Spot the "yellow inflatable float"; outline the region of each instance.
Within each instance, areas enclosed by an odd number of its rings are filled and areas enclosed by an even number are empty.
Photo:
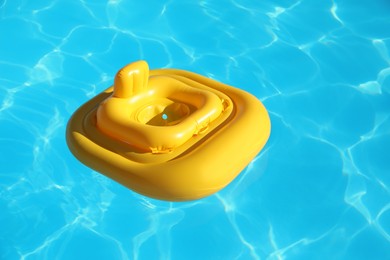
[[[149,70],[148,65],[145,61],[139,61],[123,67],[115,77],[114,85],[92,99],[78,109],[70,119],[67,128],[67,143],[73,154],[83,163],[139,193],[158,199],[173,201],[181,201],[198,199],[214,193],[226,186],[237,176],[265,145],[270,133],[270,122],[268,114],[261,102],[248,93],[197,74],[186,71],[169,69]]]

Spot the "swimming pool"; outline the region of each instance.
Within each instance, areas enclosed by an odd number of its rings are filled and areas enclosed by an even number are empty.
[[[0,0],[0,259],[390,259],[390,42],[390,5],[385,0],[361,1],[253,1],[236,0],[222,1],[142,1],[114,0],[106,1],[66,0],[48,1]],[[272,124],[271,137],[264,149],[234,182],[217,194],[201,200],[183,203],[169,203],[143,197],[82,165],[70,154],[65,141],[65,127],[70,116],[80,105],[111,85],[116,71],[125,64],[140,59],[147,60],[151,68],[169,67],[190,70],[251,92],[264,103],[270,113]]]

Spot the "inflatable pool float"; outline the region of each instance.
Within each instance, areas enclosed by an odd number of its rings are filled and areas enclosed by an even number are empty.
[[[270,122],[268,114],[262,103],[250,94],[243,91],[191,72],[171,69],[149,70],[148,65],[145,61],[139,61],[123,67],[116,75],[113,86],[93,98],[77,110],[68,122],[67,131],[67,143],[73,154],[86,165],[137,192],[157,199],[173,201],[181,201],[198,199],[213,194],[230,183],[262,149],[270,135]]]

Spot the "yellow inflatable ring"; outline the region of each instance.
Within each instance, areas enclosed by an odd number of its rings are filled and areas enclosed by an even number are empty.
[[[174,201],[194,200],[213,194],[227,185],[237,176],[265,145],[270,133],[270,120],[266,110],[259,100],[246,92],[187,71],[169,69],[149,70],[146,61],[139,61],[123,67],[116,75],[114,85],[89,101],[78,109],[69,121],[67,129],[67,143],[73,154],[83,163],[137,192],[158,199]]]

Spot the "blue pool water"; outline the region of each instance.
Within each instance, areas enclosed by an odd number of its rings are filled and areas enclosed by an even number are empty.
[[[240,0],[216,1],[44,0],[38,1],[16,0],[0,0],[0,259],[390,259],[390,3],[386,0],[292,0],[258,1]],[[269,111],[272,123],[271,138],[264,149],[233,183],[218,193],[205,199],[184,203],[172,203],[153,200],[137,194],[84,166],[71,155],[65,141],[65,129],[68,119],[79,106],[112,84],[115,73],[125,64],[140,59],[147,60],[151,68],[165,67],[187,69],[248,91],[261,100]]]

